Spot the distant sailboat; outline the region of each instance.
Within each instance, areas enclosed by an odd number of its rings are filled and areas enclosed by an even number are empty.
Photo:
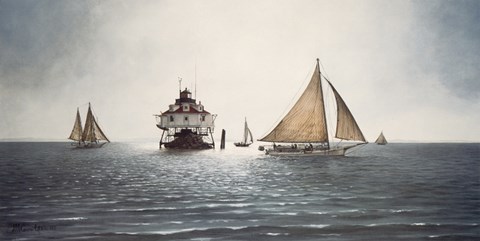
[[[286,115],[271,132],[259,141],[273,142],[273,148],[260,147],[259,150],[265,150],[266,154],[281,156],[302,155],[344,155],[347,150],[356,146],[368,143],[367,142],[349,109],[340,95],[328,79],[323,76],[320,71],[319,61],[318,58],[315,70],[308,86],[295,104]],[[337,118],[336,133],[335,137],[342,140],[357,141],[361,141],[361,143],[350,145],[331,147],[329,141],[322,85],[322,77],[328,84],[335,97],[337,109]],[[275,143],[293,143],[290,145],[278,145]]]
[[[376,144],[381,145],[386,145],[388,143],[384,135],[383,136],[383,131],[382,131],[379,136],[375,142]]]
[[[78,107],[76,117],[72,131],[68,139],[76,141],[74,144],[78,147],[102,147],[105,143],[110,142],[99,126],[92,112],[91,107],[89,102],[89,106],[88,110],[85,125],[83,130],[82,127],[82,123]],[[99,142],[103,140],[107,142]]]
[[[247,147],[253,143],[253,137],[251,132],[249,128],[248,127],[247,122],[245,117],[244,132],[243,138],[242,142],[238,142],[234,143],[235,146],[240,147]],[[247,142],[248,138],[249,136],[250,138],[250,142]]]

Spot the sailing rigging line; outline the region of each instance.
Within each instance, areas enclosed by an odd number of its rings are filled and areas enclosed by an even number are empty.
[[[327,87],[331,90],[327,92],[327,94],[329,101],[328,105],[329,103],[330,108],[328,108],[328,112],[329,120],[331,128],[328,130],[331,134],[331,141],[334,145],[336,142],[336,146],[338,146],[342,140],[335,142],[336,134],[336,129],[338,124],[337,113],[338,112],[337,108],[336,99],[333,93],[333,91],[330,85]]]
[[[329,130],[333,132],[337,127],[338,125],[338,108],[335,95],[333,94],[333,88],[327,83],[330,89],[332,93],[329,92],[326,94],[329,96],[331,104],[330,105],[335,108],[331,108],[332,110],[329,109],[330,121],[334,123],[335,123],[335,128],[332,128]],[[336,131],[335,131],[335,135],[332,135],[332,143],[335,143],[336,135]],[[344,139],[338,139],[341,141],[336,142],[336,145],[334,146],[338,147],[343,140]],[[326,81],[331,83],[329,79],[327,76],[322,74]],[[331,115],[330,111],[334,111],[333,115]],[[336,121],[332,121],[333,118]]]
[[[343,140],[344,139],[340,139],[340,141],[336,143],[335,147],[339,147],[340,145],[341,142],[342,144]]]
[[[273,124],[269,129],[267,132],[262,135],[264,137],[268,135],[271,131],[273,131],[276,126],[280,124],[281,120],[283,119],[293,106],[299,98],[300,97],[299,94],[301,90],[305,90],[308,85],[305,85],[305,83],[308,79],[309,82],[312,75],[312,73],[307,71],[305,72],[308,72],[304,79],[302,83],[298,88],[296,93],[291,99],[288,106],[286,106],[282,113]],[[310,75],[310,79],[309,77]]]
[[[346,152],[350,151],[350,153],[352,153],[359,150],[364,148],[368,142],[366,143],[364,143],[360,145],[360,147],[357,146],[356,148],[352,148],[348,149],[345,153],[346,155]]]
[[[319,77],[319,83],[322,100],[323,115],[323,119],[325,131],[327,136],[326,135],[327,144],[327,148],[330,149],[329,137],[328,128],[329,125],[328,124],[326,110],[325,111],[326,107],[325,102],[324,91],[322,87],[322,75],[321,71],[320,62],[319,58],[317,58],[317,64]]]
[[[327,132],[328,137],[327,142],[332,142],[332,144],[335,144],[335,135],[334,131],[337,127],[337,122],[336,111],[332,115],[331,111],[336,109],[336,101],[333,96],[331,92],[333,92],[332,87],[327,83],[325,83],[328,87],[323,90],[323,102],[325,114],[326,115],[325,120],[327,126]],[[324,71],[320,71],[320,83],[322,80],[322,75],[324,79],[328,81],[326,68],[323,65],[319,58],[318,59],[319,68]],[[339,146],[340,142],[337,142],[335,146]],[[329,129],[328,126],[329,126],[331,127]],[[327,90],[332,90],[330,91]]]
[[[319,59],[319,62],[321,69],[326,70],[326,69],[323,65],[321,61]],[[330,79],[328,78],[327,77],[322,71],[321,73],[326,79]],[[325,73],[327,72],[325,71],[324,71]]]
[[[102,128],[99,123],[99,117],[98,116],[92,107],[91,108],[93,116],[96,121],[97,125],[101,127]]]
[[[98,116],[91,105],[90,104],[90,108],[92,112],[93,116],[94,119],[98,127],[102,130],[104,129],[102,125],[100,124]],[[95,134],[96,136],[96,133]],[[108,140],[108,137],[107,138]],[[98,143],[98,140],[97,141]]]
[[[330,139],[327,141],[331,142],[330,141],[334,144],[335,144],[335,133],[332,132],[337,128],[337,121],[333,121],[338,118],[336,116],[337,113],[336,100],[333,94],[332,96],[333,91],[331,87],[327,82],[326,85],[328,86],[327,88],[332,91],[328,91],[326,88],[323,92],[324,98],[324,106],[328,105],[329,108],[326,108],[327,116],[326,120],[324,120],[330,124],[326,124],[332,128],[327,128],[327,132],[328,132]],[[319,61],[320,68],[324,70],[323,72],[320,72],[320,81],[322,81],[322,75],[325,80],[329,81],[329,78],[327,78],[328,73],[327,75],[325,68],[320,60]],[[340,143],[341,141],[336,143],[336,148]],[[332,109],[336,111],[332,115]],[[328,99],[330,101],[325,101]],[[336,108],[331,108],[334,107]]]

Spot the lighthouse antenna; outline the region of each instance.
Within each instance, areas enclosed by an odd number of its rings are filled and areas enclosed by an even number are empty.
[[[194,99],[198,98],[196,97],[197,87],[197,63],[195,58],[195,86],[194,95]]]
[[[180,77],[178,77],[179,85],[179,92],[181,92],[181,86],[182,78]]]

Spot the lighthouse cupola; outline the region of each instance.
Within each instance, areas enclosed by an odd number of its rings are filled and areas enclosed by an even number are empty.
[[[196,100],[194,99],[192,99],[192,94],[186,87],[185,90],[181,91],[180,94],[180,98],[178,99],[176,99],[176,104],[178,105],[182,103],[196,103]]]

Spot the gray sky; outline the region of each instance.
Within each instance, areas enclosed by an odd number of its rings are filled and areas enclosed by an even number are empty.
[[[342,95],[368,140],[374,141],[382,129],[389,140],[446,141],[480,141],[480,34],[480,1],[309,1],[305,0],[273,1],[218,0],[212,1],[49,1],[0,0],[0,138],[34,138],[65,139],[70,133],[78,106],[84,115],[90,101],[105,132],[112,141],[134,138],[159,138],[161,131],[156,128],[153,114],[165,111],[178,95],[178,77],[183,77],[183,87],[193,87],[196,67],[197,97],[209,112],[217,114],[215,138],[220,138],[220,129],[226,129],[229,139],[241,139],[243,118],[247,117],[255,139],[267,133],[294,102],[310,78],[315,65],[315,58],[320,58],[324,71]]]

